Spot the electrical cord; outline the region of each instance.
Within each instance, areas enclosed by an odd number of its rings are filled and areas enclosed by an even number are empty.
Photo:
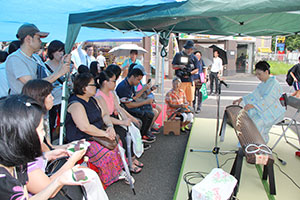
[[[219,168],[221,168],[226,165],[229,160],[234,160],[236,158],[234,157],[230,157],[232,158],[227,158],[229,159],[225,160],[223,164],[221,164]]]
[[[188,193],[188,200],[192,200],[191,192],[189,187],[190,185],[192,186],[196,185],[199,181],[195,182],[196,183],[191,182],[191,180],[196,179],[201,179],[201,180],[205,178],[204,174],[205,175],[209,174],[206,172],[188,172],[183,175],[183,178],[186,184]]]
[[[292,183],[299,189],[300,189],[300,186],[286,173],[282,170],[278,164],[274,163],[278,168],[282,174],[284,174],[287,178],[291,180]]]

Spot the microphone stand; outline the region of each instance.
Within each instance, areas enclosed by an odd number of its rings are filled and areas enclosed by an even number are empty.
[[[220,104],[221,88],[222,84],[228,88],[229,86],[222,80],[218,79],[218,85],[217,83],[218,89],[217,96],[216,101],[217,99],[217,119],[216,130],[215,141],[214,146],[212,150],[204,150],[194,149],[190,149],[190,152],[197,152],[212,153],[214,154],[216,158],[217,166],[219,169],[219,163],[218,154],[221,153],[232,153],[236,151],[220,151],[220,147],[218,145],[218,141],[219,123],[220,108]]]

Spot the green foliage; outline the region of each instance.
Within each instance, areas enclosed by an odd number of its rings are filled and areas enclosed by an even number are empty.
[[[290,51],[296,50],[300,50],[300,35],[292,35],[294,36],[290,36],[286,37],[286,42],[285,40],[286,45],[286,49]]]
[[[287,36],[285,40],[285,49],[291,51],[296,50],[300,50],[300,35],[294,35],[290,36]],[[271,48],[274,53],[275,51],[275,44],[276,36],[273,36],[272,39],[272,46]]]
[[[283,74],[287,74],[288,70],[293,66],[292,64],[288,64],[283,62],[272,61],[268,61],[269,65],[270,63],[271,69],[270,67],[271,74],[276,75]]]

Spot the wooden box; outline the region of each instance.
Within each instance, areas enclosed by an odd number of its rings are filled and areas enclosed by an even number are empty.
[[[168,134],[173,132],[174,135],[180,135],[180,120],[175,120],[177,119],[173,120],[164,121],[164,125],[163,134],[166,135],[170,135]]]

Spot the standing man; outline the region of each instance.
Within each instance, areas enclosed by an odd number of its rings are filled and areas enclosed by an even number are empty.
[[[107,66],[106,60],[104,56],[103,57],[103,52],[101,51],[99,51],[99,56],[98,54],[97,60],[101,69],[102,72],[103,70],[104,72],[104,70]],[[100,71],[100,69],[98,69],[99,71]]]
[[[80,44],[78,48],[77,47],[79,58],[80,56],[81,64],[82,64],[88,67],[89,69],[90,67],[91,62],[96,61],[96,58],[92,55],[94,54],[94,50],[93,45],[89,44],[87,44],[84,48],[84,52],[82,48],[86,43],[87,42],[84,42]]]
[[[195,85],[194,87],[192,75],[197,73],[198,69],[196,68],[197,60],[197,59],[193,53],[194,47],[194,42],[190,40],[189,40],[185,43],[184,48],[184,50],[180,52],[175,55],[172,62],[173,68],[174,70],[175,68],[175,75],[180,79],[182,83],[180,87],[185,93],[190,106],[192,106],[192,103],[194,99]]]
[[[222,75],[223,71],[223,64],[222,60],[219,56],[219,53],[216,49],[213,53],[214,56],[213,61],[210,72],[209,76],[210,82],[210,96],[213,92],[213,82],[215,82],[215,94],[219,93],[218,92],[218,80],[221,75]]]
[[[128,72],[128,69],[130,65],[134,63],[142,65],[141,61],[138,58],[137,60],[138,52],[137,50],[131,50],[130,53],[130,58],[126,59],[124,63],[122,65],[122,72],[123,70],[122,76],[123,78],[127,76]]]
[[[6,71],[8,83],[11,90],[11,94],[17,94],[21,93],[23,86],[27,81],[38,78],[38,67],[46,72],[47,77],[43,78],[43,79],[52,83],[62,76],[70,71],[70,60],[71,58],[70,54],[64,56],[61,61],[60,66],[52,74],[48,73],[44,64],[39,56],[34,53],[38,52],[41,47],[41,38],[47,37],[49,33],[42,32],[33,24],[23,24],[18,30],[17,37],[20,41],[21,45],[19,49],[15,52],[8,56],[6,64]]]
[[[193,107],[196,113],[198,113],[201,111],[202,99],[202,93],[201,91],[202,83],[206,83],[206,69],[205,64],[202,58],[202,53],[199,51],[194,52],[194,54],[197,58],[197,62],[196,67],[198,70],[198,72],[197,73],[193,75],[193,78],[195,86],[195,96],[193,102]],[[196,100],[197,98],[195,97],[198,97],[197,103]],[[196,107],[196,103],[197,105],[197,110]]]

